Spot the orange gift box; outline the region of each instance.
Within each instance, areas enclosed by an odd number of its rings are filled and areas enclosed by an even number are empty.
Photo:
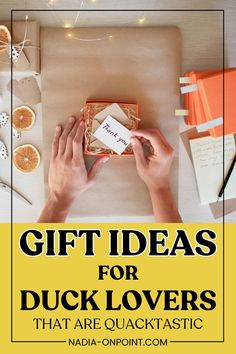
[[[138,103],[119,101],[114,101],[90,100],[86,102],[84,109],[85,130],[84,137],[84,153],[88,155],[100,155],[104,156],[109,155],[115,155],[120,156],[114,152],[114,151],[100,143],[100,146],[96,146],[95,141],[100,141],[93,137],[92,125],[94,121],[96,114],[102,111],[107,107],[116,102],[128,117],[127,123],[123,124],[127,129],[132,130],[136,130],[138,127],[138,120],[139,122],[138,113]],[[133,150],[130,144],[122,154],[123,155],[133,155]]]

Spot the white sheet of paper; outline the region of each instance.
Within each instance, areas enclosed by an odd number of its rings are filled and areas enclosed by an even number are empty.
[[[115,119],[109,115],[101,124],[99,128],[97,129],[93,135],[118,154],[121,155],[123,151],[127,148],[130,143],[130,139],[132,135],[132,133]]]
[[[94,116],[94,120],[95,119],[101,123],[105,120],[108,115],[112,116],[113,117],[119,122],[122,124],[123,124],[127,123],[128,119],[127,115],[126,115],[122,109],[117,103],[114,103],[112,104],[104,109],[104,110],[98,113]]]
[[[195,172],[198,188],[201,204],[205,204],[215,202],[217,201],[219,192],[222,186],[224,177],[223,174],[223,137],[216,138],[209,136],[190,140],[190,144]],[[235,141],[233,135],[227,135],[225,138],[225,147],[224,151],[225,167],[225,178],[236,152]],[[225,189],[224,198],[228,199],[236,197],[236,167],[233,171]]]

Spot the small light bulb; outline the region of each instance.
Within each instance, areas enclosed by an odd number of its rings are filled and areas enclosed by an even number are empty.
[[[27,14],[25,17],[25,18],[27,21],[29,17],[28,16]]]
[[[70,24],[66,23],[65,25],[64,23],[64,28],[70,28],[72,26]]]
[[[70,34],[69,32],[67,35],[68,38],[71,38],[72,36],[71,32]]]
[[[111,35],[109,35],[109,38],[113,38],[113,36]]]
[[[141,18],[140,18],[138,22],[141,24],[143,24],[145,20],[145,17]]]

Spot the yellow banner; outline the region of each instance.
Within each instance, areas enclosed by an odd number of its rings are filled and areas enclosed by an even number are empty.
[[[1,231],[1,340],[2,353],[38,353],[44,352],[68,353],[78,350],[84,353],[100,353],[105,352],[126,353],[132,350],[138,353],[153,353],[159,351],[167,353],[218,353],[233,353],[235,345],[234,326],[235,304],[235,274],[236,224],[225,225],[225,231],[222,224],[16,224],[1,224]]]

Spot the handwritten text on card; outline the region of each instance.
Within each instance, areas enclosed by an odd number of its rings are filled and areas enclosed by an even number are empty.
[[[110,116],[108,116],[102,123],[93,135],[118,154],[121,155],[123,151],[127,148],[130,143],[130,139],[132,135],[132,133],[126,128],[116,120]]]

